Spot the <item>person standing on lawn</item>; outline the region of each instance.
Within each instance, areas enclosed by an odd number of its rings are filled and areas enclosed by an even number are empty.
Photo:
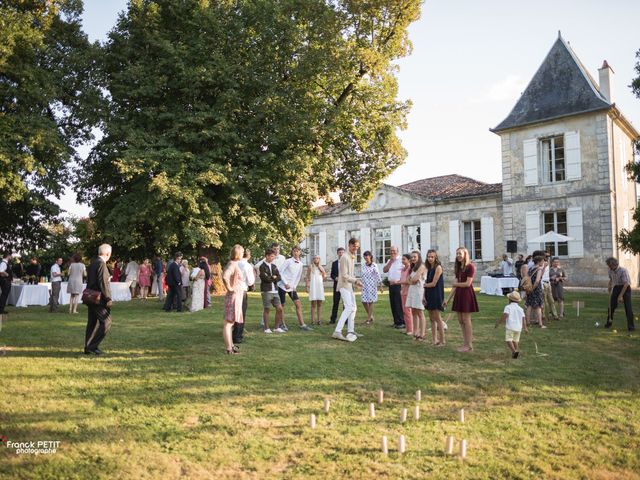
[[[495,327],[496,329],[501,322],[505,322],[505,330],[506,328],[505,340],[512,354],[512,358],[515,359],[519,357],[519,344],[521,331],[524,329],[528,334],[528,328],[526,321],[524,310],[520,306],[521,297],[517,291],[513,291],[506,296],[509,300],[509,304],[505,306],[501,318],[496,321]]]
[[[355,329],[355,317],[357,309],[353,284],[362,288],[362,282],[355,277],[355,255],[359,247],[359,241],[355,238],[351,238],[348,243],[348,252],[341,257],[339,263],[338,286],[342,300],[344,305],[344,309],[338,321],[332,337],[339,340],[345,340],[353,343],[358,338]],[[341,332],[347,322],[347,333],[346,338]]]
[[[467,353],[473,351],[473,331],[471,314],[479,311],[477,301],[473,287],[473,281],[475,273],[475,265],[471,262],[468,250],[463,247],[459,247],[456,251],[456,256],[454,268],[456,280],[452,285],[452,290],[448,298],[443,305],[445,307],[453,295],[453,311],[458,313],[458,317],[463,336],[463,346],[457,348],[459,352]]]
[[[101,355],[104,353],[98,348],[110,329],[111,325],[111,315],[112,297],[110,285],[110,275],[107,267],[107,263],[111,255],[112,248],[109,244],[101,244],[98,250],[98,256],[92,260],[87,272],[87,289],[100,292],[100,300],[98,304],[87,304],[88,310],[88,318],[85,335],[84,353],[88,355]]]
[[[390,258],[386,265],[383,268],[383,272],[388,274],[390,306],[393,318],[393,327],[399,329],[404,328],[405,326],[401,293],[401,287],[400,280],[403,267],[402,261],[399,255],[399,250],[397,246],[390,246]]]
[[[285,260],[281,267],[278,268],[282,279],[278,282],[278,291],[281,304],[284,311],[284,306],[286,302],[286,297],[288,294],[295,306],[296,314],[300,329],[304,331],[310,331],[313,329],[305,324],[303,317],[301,302],[297,293],[297,287],[302,277],[303,264],[300,258],[301,254],[301,249],[298,245],[292,248],[292,257]],[[283,319],[283,327],[286,325]]]
[[[623,267],[619,266],[618,259],[611,257],[606,260],[609,271],[609,283],[608,287],[609,297],[609,308],[608,317],[604,328],[609,328],[612,326],[613,316],[617,306],[620,302],[624,304],[627,321],[628,332],[635,331],[633,310],[632,309],[630,279],[628,271]]]
[[[341,298],[339,289],[337,287],[338,281],[339,265],[339,261],[346,250],[342,247],[337,248],[337,258],[332,264],[331,269],[330,276],[333,281],[333,300],[332,311],[329,323],[333,324],[336,323],[338,310]]]

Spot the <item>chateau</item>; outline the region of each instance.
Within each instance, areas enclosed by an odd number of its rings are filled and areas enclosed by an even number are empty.
[[[507,252],[507,241],[515,242],[517,253],[527,254],[538,249],[544,249],[561,258],[572,285],[605,286],[608,282],[604,260],[610,256],[618,257],[622,266],[628,268],[634,286],[638,286],[639,258],[618,249],[616,238],[619,229],[632,227],[632,215],[637,203],[636,184],[626,176],[625,166],[633,160],[633,143],[640,135],[615,105],[613,93],[613,71],[606,61],[599,70],[599,83],[595,81],[563,38],[559,36],[509,115],[491,131],[501,137],[502,183],[488,184],[457,175],[428,178],[399,186],[381,185],[365,210],[359,213],[340,203],[323,207],[308,229],[305,243],[310,255],[319,254],[323,265],[335,260],[337,247],[345,245],[349,237],[359,238],[362,252],[371,249],[378,264],[388,261],[390,245],[398,245],[403,253],[418,249],[425,255],[429,248],[437,249],[450,282],[457,246],[466,246],[476,264],[479,275],[496,268],[502,254]],[[571,237],[571,241],[540,244],[529,241],[550,230]]]

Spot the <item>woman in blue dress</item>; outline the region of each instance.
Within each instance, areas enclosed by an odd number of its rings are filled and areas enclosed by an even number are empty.
[[[436,346],[444,346],[446,343],[444,331],[444,323],[440,314],[444,309],[443,305],[444,301],[444,287],[443,270],[436,251],[430,248],[427,253],[427,259],[426,263],[427,271],[427,277],[424,285],[425,301],[425,307],[428,313],[431,324],[432,340],[432,344]]]
[[[361,301],[364,307],[368,317],[365,323],[366,325],[370,325],[374,322],[373,309],[373,304],[378,301],[378,288],[382,293],[381,280],[381,276],[377,264],[373,262],[372,252],[366,250],[363,254],[364,262],[361,269],[361,279],[363,284],[361,297]]]

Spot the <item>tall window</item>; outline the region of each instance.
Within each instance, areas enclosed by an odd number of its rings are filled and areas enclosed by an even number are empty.
[[[375,261],[379,263],[384,264],[388,261],[390,257],[391,239],[391,232],[390,228],[383,228],[379,229],[375,229],[374,240],[375,251],[373,252],[375,256]]]
[[[407,226],[407,251],[411,252],[415,250],[417,251],[421,251],[421,235],[420,226]]]
[[[360,230],[353,230],[347,232],[348,236],[347,237],[347,244],[345,247],[345,249],[348,245],[348,241],[352,238],[356,238],[359,242],[361,241],[360,234]],[[355,264],[360,264],[362,260],[362,254],[363,252],[361,247],[361,243],[360,246],[356,252],[355,257]]]
[[[544,212],[543,215],[544,233],[548,232],[552,230],[563,235],[567,235],[567,220],[566,211],[557,211],[553,212]],[[568,256],[568,242],[548,242],[544,244],[544,249],[553,256]]]
[[[543,169],[544,181],[546,183],[560,182],[565,180],[565,165],[564,142],[564,136],[559,136],[546,139],[540,141],[541,146],[542,164]]]
[[[314,256],[319,255],[320,245],[320,236],[317,232],[316,234],[309,234],[307,244],[308,249],[307,258],[307,265],[311,265]]]
[[[462,222],[462,230],[463,244],[469,252],[471,259],[476,260],[482,259],[481,230],[481,224],[480,220],[473,220],[475,221]]]

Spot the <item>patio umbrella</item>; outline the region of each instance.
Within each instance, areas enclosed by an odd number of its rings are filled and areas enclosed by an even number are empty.
[[[547,233],[531,239],[528,239],[528,242],[536,243],[557,242],[564,242],[572,240],[574,238],[559,234],[554,231],[548,231]]]

